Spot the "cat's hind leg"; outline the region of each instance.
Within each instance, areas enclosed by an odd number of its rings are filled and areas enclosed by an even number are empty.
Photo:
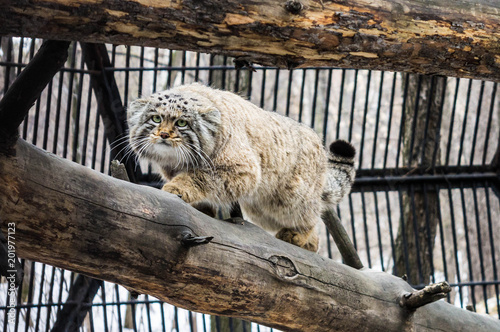
[[[289,228],[282,228],[276,235],[277,238],[305,249],[313,252],[317,252],[318,248],[318,243],[319,241],[317,232],[314,226],[307,230],[296,230]]]

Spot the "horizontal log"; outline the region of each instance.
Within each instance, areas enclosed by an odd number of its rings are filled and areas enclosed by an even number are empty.
[[[162,47],[180,50],[189,50],[234,56],[245,62],[291,68],[297,67],[330,66],[434,74],[500,81],[500,2],[493,0],[464,0],[460,1],[434,0],[351,0],[347,1],[285,0],[250,1],[214,0],[157,1],[153,0],[129,1],[57,0],[0,1],[0,35],[6,35]]]
[[[414,291],[405,281],[386,273],[354,269],[281,241],[248,222],[230,223],[213,219],[195,210],[174,195],[152,188],[138,185],[112,178],[34,147],[19,139],[13,156],[0,155],[0,227],[5,233],[7,223],[16,223],[16,249],[20,257],[49,264],[127,286],[175,305],[199,312],[242,318],[287,331],[384,331],[463,331],[488,332],[500,330],[500,321],[455,307],[440,300],[413,311],[402,308],[398,302],[402,295]],[[181,241],[191,237],[214,237],[209,243],[193,246]]]

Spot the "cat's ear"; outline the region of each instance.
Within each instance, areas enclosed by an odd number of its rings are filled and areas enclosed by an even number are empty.
[[[129,105],[127,109],[127,119],[131,119],[135,114],[142,113],[147,105],[148,103],[148,101],[144,99],[139,99],[132,101]]]
[[[201,113],[201,115],[202,119],[210,123],[214,124],[219,125],[221,121],[221,115],[220,111],[216,108],[211,108],[211,109],[205,112]]]

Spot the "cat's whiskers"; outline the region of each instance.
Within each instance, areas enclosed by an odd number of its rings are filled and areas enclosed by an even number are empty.
[[[210,157],[202,150],[198,150],[196,146],[194,144],[185,142],[185,144],[192,149],[189,149],[189,150],[197,154],[202,162],[210,169],[213,174],[214,170],[215,167]]]
[[[143,153],[151,146],[154,144],[148,139],[142,141],[137,144],[138,146],[136,150],[136,155],[135,160],[136,158],[136,163],[138,164],[142,158]],[[141,145],[142,143],[142,147]]]
[[[134,150],[138,150],[142,148],[143,144],[147,143],[148,139],[147,137],[144,137],[133,141],[129,144],[120,150],[117,154],[118,156],[122,151],[126,151],[120,161],[121,163],[124,159],[127,160],[134,152]],[[138,162],[137,157],[136,159],[136,165]]]
[[[186,153],[189,158],[189,162],[193,165],[191,166],[196,167],[194,166],[198,167],[199,165],[199,164],[198,160],[193,153],[189,148],[183,145],[181,145],[182,148]]]

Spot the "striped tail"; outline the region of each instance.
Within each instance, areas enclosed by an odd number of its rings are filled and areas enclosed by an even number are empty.
[[[327,205],[337,205],[350,191],[355,178],[355,173],[354,160],[356,151],[352,144],[343,140],[337,140],[330,144],[328,155],[328,168],[327,178],[324,191],[322,197],[324,201]]]

